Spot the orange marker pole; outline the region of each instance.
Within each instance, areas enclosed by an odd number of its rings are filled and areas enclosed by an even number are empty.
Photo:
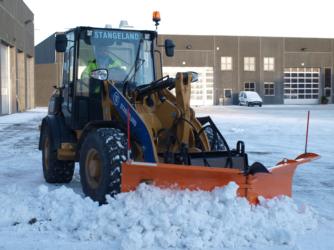
[[[128,160],[130,160],[131,152],[130,134],[130,122],[131,118],[130,113],[130,107],[128,107],[127,112],[127,147],[128,145],[127,152],[127,156]]]

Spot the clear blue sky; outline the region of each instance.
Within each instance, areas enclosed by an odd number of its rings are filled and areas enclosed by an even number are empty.
[[[171,34],[225,35],[275,36],[304,37],[329,37],[334,38],[334,1],[326,0],[279,0],[207,0],[203,1],[191,0],[83,0],[23,0],[35,14],[35,43],[38,43],[56,31],[63,31],[73,27],[82,25],[104,27],[107,23],[117,28],[120,20],[127,20],[129,24],[139,29],[155,29],[151,17],[152,13],[155,9],[160,11],[162,20],[159,30],[160,33]]]

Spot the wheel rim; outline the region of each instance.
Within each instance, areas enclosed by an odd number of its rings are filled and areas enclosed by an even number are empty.
[[[49,168],[49,140],[48,136],[46,136],[44,142],[44,164],[47,171]]]
[[[101,179],[101,159],[99,153],[94,149],[90,149],[87,154],[85,163],[86,177],[88,184],[94,189],[95,189],[99,186]]]

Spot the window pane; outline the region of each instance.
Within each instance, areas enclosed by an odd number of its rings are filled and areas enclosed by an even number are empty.
[[[232,57],[221,57],[221,70],[232,70]]]
[[[224,93],[225,98],[231,98],[232,96],[232,90],[230,89],[226,89],[225,88]]]
[[[325,91],[325,95],[326,97],[330,97],[331,95],[331,89],[330,88],[326,88]]]
[[[274,57],[264,57],[264,71],[273,71],[274,69]],[[285,76],[290,76],[290,74],[286,74]]]
[[[274,88],[274,82],[266,82],[264,83],[265,95],[271,96],[274,96],[275,95]],[[290,91],[285,90],[285,93],[290,93]]]

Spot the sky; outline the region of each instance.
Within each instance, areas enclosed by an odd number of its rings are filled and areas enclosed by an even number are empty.
[[[63,31],[78,26],[105,27],[106,23],[117,29],[120,20],[127,20],[129,24],[137,29],[155,29],[152,19],[152,11],[159,10],[161,14],[161,21],[158,31],[162,34],[215,35],[266,36],[311,37],[334,38],[334,17],[333,13],[334,7],[334,2],[329,0],[279,0],[204,0],[117,0],[42,0],[23,0],[34,13],[35,35],[35,45],[40,42],[56,31]]]

